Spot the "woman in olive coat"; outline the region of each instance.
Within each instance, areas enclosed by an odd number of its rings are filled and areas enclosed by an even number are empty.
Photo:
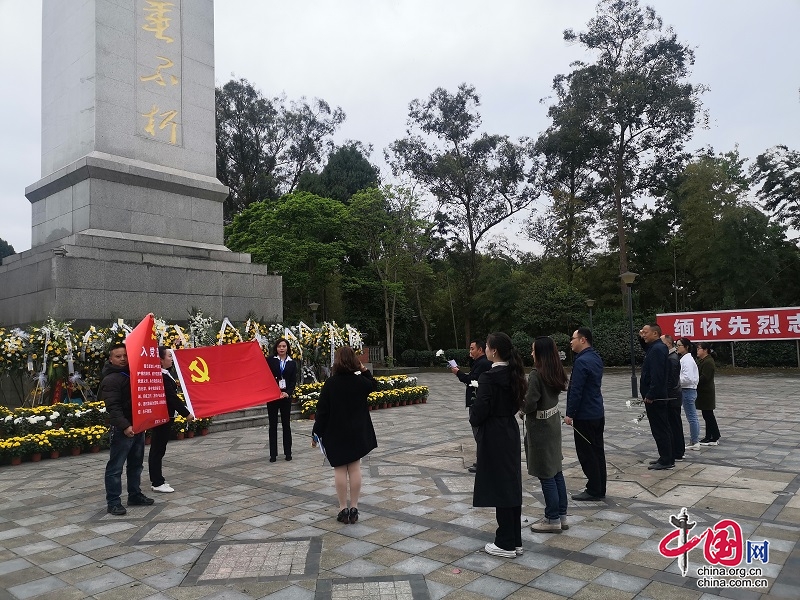
[[[529,376],[524,408],[526,430],[525,445],[528,474],[539,478],[545,501],[545,518],[531,525],[531,531],[557,533],[567,528],[567,511],[568,503],[565,483],[562,470],[561,419],[558,407],[559,394],[567,389],[568,379],[560,360],[556,343],[549,337],[537,337],[532,346],[534,367]]]
[[[479,376],[475,402],[470,409],[470,424],[476,428],[477,456],[477,469],[472,504],[477,507],[495,507],[498,526],[494,543],[486,544],[484,550],[489,554],[513,559],[522,552],[520,523],[522,500],[521,456],[519,425],[516,419],[517,413],[522,409],[527,385],[521,358],[513,346],[509,337],[502,332],[488,335],[485,353],[493,367]]]
[[[714,446],[719,445],[720,433],[714,413],[715,405],[715,385],[714,381],[715,371],[715,363],[712,355],[713,351],[709,342],[698,342],[697,348],[699,380],[697,386],[697,398],[695,403],[696,409],[701,410],[706,426],[706,436],[699,442],[701,446]]]
[[[336,519],[343,523],[355,523],[358,519],[358,503],[362,481],[360,459],[377,446],[376,436],[369,412],[368,397],[378,386],[372,375],[360,362],[351,347],[345,346],[336,350],[331,376],[325,381],[320,394],[312,433],[320,438],[327,457],[334,470],[335,485],[340,511]],[[347,504],[348,486],[350,494],[350,509]],[[317,446],[315,440],[311,446]]]

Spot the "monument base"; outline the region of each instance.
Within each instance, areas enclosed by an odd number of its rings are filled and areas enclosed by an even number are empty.
[[[134,323],[150,312],[169,321],[185,321],[194,307],[215,318],[226,316],[234,322],[252,317],[264,321],[283,321],[281,276],[269,275],[266,265],[251,264],[249,254],[233,253],[222,245],[193,243],[147,236],[90,229],[3,259],[0,269],[0,325],[8,327],[40,322],[49,317],[62,321],[73,320],[104,325],[118,317]]]

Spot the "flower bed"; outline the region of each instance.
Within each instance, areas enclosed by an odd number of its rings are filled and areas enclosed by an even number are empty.
[[[368,398],[369,405],[374,409],[418,402],[426,402],[429,390],[426,386],[416,386],[417,378],[403,375],[375,377],[378,383],[378,390],[370,394]],[[314,383],[297,386],[298,398],[301,408],[301,413],[304,417],[309,418],[316,413],[322,383]]]

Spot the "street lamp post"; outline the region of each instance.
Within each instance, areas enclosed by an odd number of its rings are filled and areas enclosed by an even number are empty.
[[[636,371],[635,362],[634,327],[632,309],[632,285],[639,274],[627,271],[619,275],[623,282],[627,286],[628,294],[628,309],[630,330],[629,333],[630,343],[631,371],[631,380],[632,398],[638,398]]]
[[[595,304],[596,301],[593,299],[586,299],[585,302],[586,304],[589,309],[589,330],[593,330],[592,312],[592,308]]]
[[[312,317],[313,327],[316,328],[317,324],[317,311],[320,305],[319,303],[315,302],[310,302],[309,305],[308,305],[312,312]]]

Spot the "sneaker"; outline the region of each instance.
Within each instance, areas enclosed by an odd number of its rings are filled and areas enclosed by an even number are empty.
[[[570,529],[569,528],[569,523],[568,525],[567,515],[562,515],[564,516],[560,516],[560,520],[561,526],[562,531]]]
[[[698,442],[694,442],[694,443],[687,445],[686,444],[686,449],[689,450],[698,451],[700,448],[700,443]]]
[[[139,494],[128,498],[127,505],[132,506],[138,505],[145,506],[153,505],[155,501],[151,498],[147,497],[143,494]]]
[[[685,460],[684,456],[680,456],[682,457],[677,457],[673,460],[678,461],[683,461]]]
[[[171,493],[175,491],[170,485],[165,482],[162,485],[158,486],[151,486],[151,487],[154,492],[167,493]]]
[[[702,440],[700,443],[701,446],[718,446],[719,444],[718,438],[714,440],[710,440],[703,442]]]
[[[524,548],[520,546],[515,548],[515,554],[518,556],[522,555],[524,551]]]
[[[108,505],[107,512],[108,513],[115,516],[121,516],[127,513],[126,509],[120,504],[109,506]]]
[[[485,552],[488,554],[501,557],[510,558],[517,558],[516,550],[505,550],[499,547],[492,543],[487,543],[484,548]]]
[[[535,533],[561,533],[562,528],[560,519],[550,521],[547,517],[531,525],[530,530]]]

